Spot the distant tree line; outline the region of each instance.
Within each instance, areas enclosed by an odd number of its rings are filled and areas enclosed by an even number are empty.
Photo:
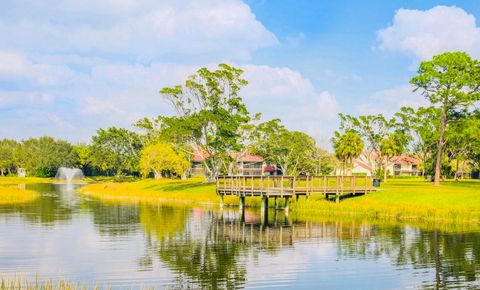
[[[283,173],[291,175],[304,174],[328,174],[337,166],[335,157],[317,146],[315,139],[303,132],[291,131],[284,127],[278,119],[260,123],[260,114],[251,114],[247,109],[240,94],[241,88],[247,85],[247,81],[241,77],[244,71],[221,63],[216,70],[200,69],[186,80],[184,84],[161,89],[160,93],[172,106],[177,114],[173,116],[161,116],[139,120],[134,125],[136,131],[113,127],[106,129],[99,129],[89,144],[74,145],[62,140],[55,140],[50,137],[32,138],[24,141],[6,140],[0,141],[0,175],[13,175],[20,166],[27,170],[28,175],[46,177],[55,175],[57,168],[63,166],[80,167],[86,175],[107,175],[111,176],[132,175],[152,176],[159,178],[166,176],[186,177],[192,160],[196,158],[201,160],[207,179],[212,180],[221,174],[235,174],[238,169],[238,161],[248,154],[254,154],[263,157],[266,162],[280,168]]]
[[[356,117],[340,114],[341,124],[332,141],[337,158],[343,162],[345,168],[351,168],[353,158],[357,158],[364,150],[367,156],[375,155],[370,164],[375,170],[372,175],[387,177],[386,169],[391,157],[406,152],[412,153],[422,161],[425,174],[433,176],[435,184],[439,184],[441,177],[458,177],[468,170],[479,170],[480,164],[480,62],[472,58],[463,52],[448,52],[440,55],[434,56],[432,60],[422,62],[416,74],[411,80],[414,91],[418,91],[430,102],[430,106],[417,108],[404,107],[391,118],[387,118],[381,114]]]

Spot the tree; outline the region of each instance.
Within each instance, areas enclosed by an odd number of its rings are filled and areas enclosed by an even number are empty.
[[[85,174],[91,174],[92,154],[91,147],[88,145],[84,144],[81,144],[73,146],[74,151],[76,152],[77,158],[77,162],[76,166],[78,166],[84,173]]]
[[[180,85],[170,88],[163,88],[160,92],[175,108],[177,115],[173,117],[161,117],[161,130],[166,134],[175,135],[186,145],[197,148],[194,153],[202,158],[204,167],[209,180],[215,179],[229,160],[229,151],[240,151],[242,146],[240,140],[242,126],[249,123],[251,119],[250,115],[239,94],[242,87],[247,85],[247,81],[241,78],[243,71],[225,64],[220,64],[217,70],[211,71],[206,68],[199,69],[196,74],[191,76],[186,80],[184,85]]]
[[[348,130],[343,134],[336,131],[334,133],[335,136],[331,138],[335,152],[337,158],[342,161],[343,165],[343,174],[346,175],[346,169],[351,167],[354,159],[358,157],[363,152],[364,148],[364,143],[360,135],[356,131],[352,130]]]
[[[149,145],[141,151],[140,168],[143,174],[147,175],[151,172],[153,172],[156,179],[162,178],[162,173],[168,172],[170,174],[175,174],[179,176],[185,177],[185,173],[188,169],[190,165],[188,161],[181,152],[176,152],[171,145],[159,143]]]
[[[77,160],[77,156],[71,144],[63,140],[56,140],[51,137],[41,137],[39,138],[31,138],[22,142],[21,145],[21,149],[19,154],[18,165],[25,168],[29,174],[40,177],[50,177],[55,176],[58,168],[63,166],[66,167],[70,167],[74,166]]]
[[[384,166],[383,170],[384,176],[384,182],[387,182],[387,169],[390,161],[392,157],[400,155],[404,150],[405,146],[407,142],[405,134],[402,132],[398,131],[388,135],[388,136],[382,139],[380,146],[380,152],[383,157],[384,161]]]
[[[18,157],[18,152],[20,148],[20,144],[17,141],[9,139],[0,140],[0,175],[3,176],[7,173],[9,175],[14,172],[17,165]]]
[[[334,154],[330,153],[325,150],[321,148],[316,148],[313,153],[313,155],[308,164],[308,171],[317,176],[320,175],[327,175],[333,172],[337,165],[338,161]]]
[[[129,130],[121,128],[111,127],[106,130],[102,129],[97,129],[97,135],[92,137],[91,153],[92,161],[92,165],[96,166],[109,174],[119,175],[132,173],[138,171],[139,153],[142,148],[142,143],[138,134]]]
[[[395,120],[385,118],[382,114],[374,115],[368,115],[356,117],[348,115],[339,114],[341,121],[340,129],[346,132],[351,131],[357,132],[363,138],[367,153],[367,162],[372,169],[371,174],[374,175],[379,175],[384,163],[384,156],[382,155],[381,146],[382,141],[395,129],[396,125]]]
[[[435,172],[434,183],[436,187],[440,184],[440,172],[442,165],[442,156],[445,138],[445,133],[447,126],[451,121],[454,115],[462,111],[468,111],[476,101],[480,100],[480,62],[472,58],[467,54],[463,52],[448,52],[434,56],[432,60],[428,61],[423,61],[420,65],[416,76],[413,77],[410,82],[413,86],[415,91],[419,91],[435,106],[441,109],[440,125],[435,167]]]
[[[265,161],[272,164],[278,165],[283,173],[287,175],[308,174],[313,174],[311,163],[317,149],[315,140],[310,136],[302,132],[288,130],[281,124],[279,119],[275,119],[264,123],[259,124],[254,137],[255,141],[252,145],[252,152],[264,158]]]
[[[425,108],[421,107],[415,110],[415,109],[408,107],[402,107],[400,111],[395,114],[399,122],[403,128],[403,131],[410,136],[410,150],[421,160],[424,167],[424,174],[433,174],[434,170],[434,154],[437,150],[438,134],[440,126],[439,117],[441,113],[439,109],[432,107]]]

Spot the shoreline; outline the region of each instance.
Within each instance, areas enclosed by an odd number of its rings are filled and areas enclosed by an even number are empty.
[[[311,220],[328,218],[345,219],[361,219],[434,224],[453,225],[461,224],[480,227],[480,194],[475,194],[480,188],[480,182],[476,181],[447,182],[439,188],[433,187],[430,183],[419,180],[401,179],[391,181],[381,187],[379,191],[363,196],[347,198],[337,203],[327,201],[321,196],[312,196],[307,200],[303,197],[290,203],[290,214],[301,220]],[[140,181],[120,183],[104,183],[90,184],[81,188],[77,191],[85,196],[97,199],[131,203],[177,203],[183,205],[202,205],[219,206],[219,198],[215,192],[215,184],[205,183],[200,179],[193,179],[185,181],[164,179],[160,180],[145,179]],[[238,197],[225,195],[224,202],[226,206],[238,206]],[[246,206],[255,208],[260,206],[260,198],[247,197]]]

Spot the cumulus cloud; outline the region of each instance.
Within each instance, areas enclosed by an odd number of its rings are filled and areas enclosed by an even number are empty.
[[[315,89],[310,80],[301,75],[299,72],[283,67],[275,67],[252,65],[246,65],[242,67],[245,71],[245,77],[249,82],[249,86],[244,90],[245,100],[251,111],[262,112],[264,119],[281,118],[284,124],[290,129],[304,131],[313,135],[324,146],[329,146],[328,139],[337,124],[337,115],[339,111],[339,107],[336,96],[327,91],[319,91]]]
[[[391,88],[378,91],[369,96],[365,102],[357,106],[356,113],[360,115],[377,114],[381,112],[385,115],[391,117],[394,113],[398,112],[400,108],[404,106],[409,107],[417,108],[421,106],[428,106],[429,102],[418,92],[413,92],[411,85],[399,85]]]
[[[465,51],[477,57],[480,57],[480,28],[476,26],[476,21],[475,17],[464,10],[457,7],[437,6],[425,11],[405,9],[399,9],[394,16],[392,25],[379,31],[378,34],[380,41],[379,49],[386,51],[400,52],[410,55],[419,60],[424,60],[429,59],[434,55],[448,51]]]
[[[248,59],[252,50],[277,44],[277,38],[258,21],[248,5],[239,0],[181,1],[155,1],[151,0],[131,1],[66,1],[52,0],[27,2],[8,0],[2,6],[0,25],[1,48],[57,54],[74,52],[83,54],[100,53],[123,55],[127,54],[142,59],[157,59],[164,55],[177,54],[222,56],[239,59]]]

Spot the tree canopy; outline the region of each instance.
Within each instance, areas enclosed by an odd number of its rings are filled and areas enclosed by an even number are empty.
[[[448,126],[457,116],[467,112],[471,109],[475,102],[480,101],[480,61],[471,58],[468,54],[461,52],[447,52],[442,54],[434,56],[432,60],[422,62],[418,68],[417,75],[412,78],[410,82],[414,87],[414,91],[420,91],[424,97],[428,99],[433,106],[441,110],[440,117],[440,124],[435,166],[434,184],[438,186],[440,182],[443,152],[445,144],[445,132]]]

